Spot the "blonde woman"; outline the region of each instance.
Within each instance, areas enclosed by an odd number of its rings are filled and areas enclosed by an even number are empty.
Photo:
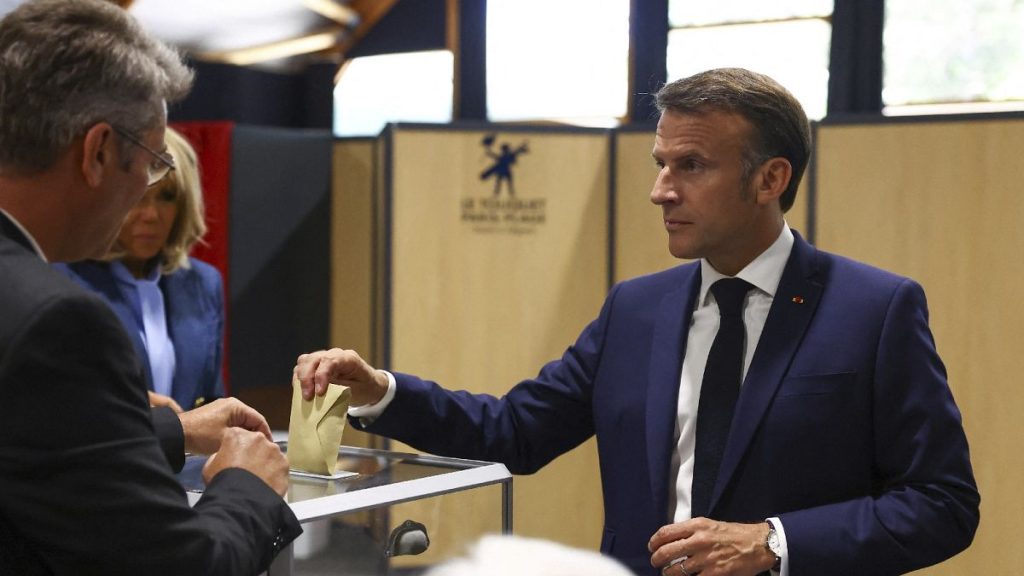
[[[151,404],[169,406],[180,412],[223,396],[222,359],[224,316],[222,280],[217,270],[208,264],[187,256],[206,231],[202,196],[195,152],[181,135],[168,127],[165,140],[174,166],[163,179],[152,184],[142,199],[127,215],[114,245],[102,261],[88,261],[56,266],[80,284],[102,295],[118,316],[136,347],[150,391]]]

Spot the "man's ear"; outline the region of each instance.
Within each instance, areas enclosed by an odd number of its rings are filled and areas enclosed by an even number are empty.
[[[756,201],[762,205],[777,200],[786,190],[792,177],[792,166],[788,160],[782,157],[773,157],[763,163],[755,175],[755,185]]]
[[[86,133],[83,140],[82,174],[87,184],[91,187],[98,187],[101,183],[106,171],[113,167],[118,160],[118,155],[114,149],[117,144],[112,127],[104,121],[92,126]]]

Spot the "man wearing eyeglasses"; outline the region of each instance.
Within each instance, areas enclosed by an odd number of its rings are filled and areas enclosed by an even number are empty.
[[[165,150],[159,152],[148,146],[142,141],[123,129],[113,126],[112,129],[122,137],[149,153],[151,158],[147,166],[147,187],[152,187],[160,182],[168,175],[170,171],[175,169],[173,157]]]
[[[0,574],[254,574],[264,571],[278,552],[302,531],[283,497],[287,489],[287,460],[271,440],[265,418],[236,400],[221,400],[176,417],[169,409],[149,410],[142,371],[130,340],[105,302],[73,284],[46,264],[102,256],[113,242],[125,216],[149,188],[175,167],[163,147],[167,104],[185,96],[192,77],[176,53],[147,36],[124,11],[101,0],[32,0],[0,20],[0,397]],[[203,471],[208,489],[193,509],[173,473],[182,467],[185,451],[213,454]]]

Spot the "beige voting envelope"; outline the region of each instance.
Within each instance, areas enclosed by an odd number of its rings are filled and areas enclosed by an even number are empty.
[[[293,381],[292,407],[290,420],[287,455],[290,467],[294,471],[329,477],[335,475],[339,447],[346,422],[346,416],[351,393],[349,388],[341,385],[329,384],[325,394],[308,401],[302,398],[300,382],[296,377]]]

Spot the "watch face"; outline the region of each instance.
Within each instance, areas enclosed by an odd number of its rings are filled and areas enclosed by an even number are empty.
[[[767,544],[769,548],[774,554],[778,555],[780,550],[780,543],[778,535],[774,529],[769,532]]]

